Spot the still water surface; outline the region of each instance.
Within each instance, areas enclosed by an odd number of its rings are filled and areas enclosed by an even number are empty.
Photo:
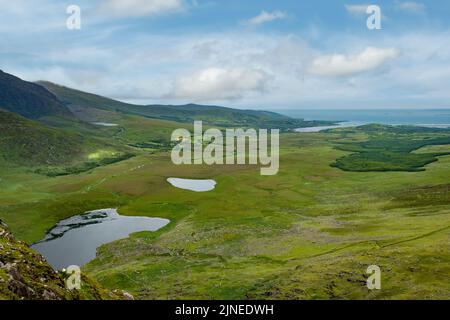
[[[102,209],[71,217],[61,221],[52,229],[48,232],[45,238],[31,247],[41,253],[52,266],[57,270],[73,265],[81,266],[95,258],[96,254],[96,249],[102,245],[120,239],[126,238],[132,233],[146,231],[155,231],[167,225],[170,221],[166,219],[156,218],[125,216],[119,215],[116,209]]]

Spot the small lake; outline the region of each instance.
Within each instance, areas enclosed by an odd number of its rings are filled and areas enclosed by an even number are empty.
[[[173,186],[177,188],[193,191],[198,192],[205,192],[210,191],[214,189],[216,185],[216,181],[212,180],[200,180],[190,179],[172,178],[168,178],[167,181]]]
[[[53,268],[57,270],[73,265],[81,266],[94,259],[96,255],[96,249],[104,244],[128,237],[131,233],[146,231],[156,231],[167,225],[170,221],[166,219],[158,218],[123,216],[119,215],[116,209],[102,209],[71,217],[61,221],[52,229],[48,232],[45,239],[31,246],[35,250],[42,254]]]

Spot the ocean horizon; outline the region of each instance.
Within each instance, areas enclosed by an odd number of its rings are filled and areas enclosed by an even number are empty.
[[[301,110],[279,110],[276,112],[295,118],[310,120],[324,120],[340,122],[352,122],[362,124],[374,123],[392,125],[426,125],[430,126],[437,125],[446,125],[450,126],[450,109],[370,109],[366,110],[336,109],[305,109]]]

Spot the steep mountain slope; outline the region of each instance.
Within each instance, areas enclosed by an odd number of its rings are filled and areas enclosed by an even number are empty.
[[[14,112],[30,119],[38,119],[47,116],[56,116],[71,117],[73,116],[69,110],[57,99],[55,95],[51,93],[45,88],[35,83],[24,81],[19,78],[0,70],[0,107],[9,111]]]
[[[306,121],[299,119],[295,119],[275,113],[266,111],[244,110],[235,109],[217,106],[210,106],[191,104],[177,106],[173,105],[150,105],[146,106],[136,105],[121,102],[100,96],[84,92],[61,86],[48,82],[41,81],[39,84],[45,87],[54,94],[78,117],[86,121],[98,121],[108,117],[108,112],[117,112],[142,116],[152,118],[191,123],[195,120],[201,120],[210,125],[238,127],[252,127],[271,128],[288,129],[311,126],[331,124],[330,122],[320,121]]]
[[[101,121],[106,119],[110,113],[116,111],[123,112],[135,106],[130,104],[124,103],[100,96],[58,85],[47,81],[39,81],[38,84],[41,85],[57,96],[59,100],[77,116],[81,120],[89,122]]]

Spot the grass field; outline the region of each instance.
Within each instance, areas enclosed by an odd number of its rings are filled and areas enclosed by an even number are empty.
[[[360,132],[367,134],[367,139],[363,141],[342,142],[338,142],[338,149],[352,152],[350,155],[337,159],[333,165],[343,170],[348,171],[373,172],[374,171],[408,171],[412,172],[425,170],[424,166],[436,161],[439,156],[450,155],[449,150],[444,148],[446,144],[450,143],[450,130],[431,128],[421,128],[404,126],[392,127],[385,127],[378,125],[367,125],[365,126],[349,129],[338,130],[343,137]],[[420,148],[422,152],[414,152]]]
[[[137,150],[135,157],[74,175],[50,178],[7,163],[0,163],[0,218],[7,222],[17,237],[31,243],[40,239],[60,219],[89,210],[118,206],[120,214],[170,218],[171,224],[156,233],[143,232],[101,247],[95,260],[82,269],[107,288],[126,290],[143,299],[193,298],[204,299],[450,299],[450,253],[448,249],[450,229],[450,156],[443,155],[449,150],[434,145],[448,145],[446,132],[412,132],[419,142],[412,144],[399,133],[378,127],[374,132],[357,130],[307,134],[285,133],[281,139],[280,172],[275,176],[260,176],[258,166],[173,166],[168,152]],[[409,155],[432,155],[435,160],[423,163],[416,157],[398,171],[359,172],[350,166],[345,171],[330,165],[376,146],[380,149]],[[130,116],[121,126],[124,130],[114,128],[118,141],[138,143],[157,141],[171,131],[166,125],[149,126],[151,120]],[[214,192],[198,193],[177,189],[166,182],[167,177],[215,179],[218,183]],[[377,264],[382,269],[382,290],[369,291],[365,283],[367,266]],[[357,167],[367,162],[365,158],[358,158]],[[409,166],[424,170],[408,173]],[[382,159],[381,164],[391,163]]]

